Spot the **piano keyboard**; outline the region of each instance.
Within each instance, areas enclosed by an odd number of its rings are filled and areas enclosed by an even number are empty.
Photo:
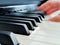
[[[59,23],[49,22],[49,21],[43,20],[44,18],[41,16],[41,18],[40,18],[40,16],[38,16],[38,13],[36,17],[33,16],[34,18],[31,18],[31,16],[29,17],[28,15],[27,18],[26,18],[22,16],[21,18],[20,16],[17,16],[16,15],[14,16],[14,15],[0,15],[0,42],[1,44],[0,45],[60,45],[60,35],[59,34],[60,34],[60,24]],[[34,29],[33,30],[32,29],[31,30],[28,28],[28,25],[26,23],[30,24],[31,25],[32,24],[33,27]],[[40,19],[39,22],[35,18],[39,17],[38,19]],[[34,24],[37,25],[35,26],[33,25],[32,21],[34,22]],[[43,17],[48,18],[46,16]],[[22,24],[21,22],[23,22]],[[26,21],[24,22],[24,21]],[[40,21],[42,21],[40,22]],[[59,29],[57,30],[57,29]],[[13,33],[13,32],[15,32]],[[15,42],[13,43],[13,42]],[[42,20],[41,20],[42,19]],[[29,20],[29,21],[28,20]],[[30,23],[29,23],[30,22]],[[31,23],[31,24],[30,24]],[[30,27],[30,26],[29,26]],[[8,31],[8,32],[7,31]],[[7,33],[6,33],[7,32]],[[11,34],[12,33],[12,34]],[[10,34],[10,35],[9,35]],[[4,37],[3,36],[4,36]],[[3,38],[2,37],[3,37]],[[8,42],[8,43],[7,43]]]
[[[37,23],[41,23],[41,21],[43,21],[43,18],[46,18],[44,17],[45,15],[42,16],[42,15],[39,15],[39,14],[19,14],[18,12],[17,14],[6,14],[6,15],[0,15],[0,30],[2,31],[3,30],[3,31],[11,31],[11,32],[14,32],[14,33],[19,34],[19,38],[20,36],[22,37],[20,38],[21,40],[22,40],[22,42],[21,42],[22,45],[23,40],[25,40],[25,38],[29,39],[29,37],[33,31],[34,32],[36,29],[34,29],[38,27],[38,24]],[[24,39],[21,39],[21,38],[24,38]],[[19,14],[18,16],[17,14]],[[28,35],[30,35],[28,36]],[[27,35],[27,36],[26,35]],[[18,37],[18,36],[17,36]],[[26,36],[26,37],[25,36]],[[25,42],[25,41],[24,42]],[[27,42],[28,42],[28,41]]]
[[[25,5],[15,5],[17,6],[13,5],[12,6],[10,5],[0,6],[0,45],[35,45],[35,43],[38,45],[41,45],[39,43],[41,42],[39,41],[38,41],[35,39],[34,38],[35,36],[33,35],[35,35],[39,36],[37,35],[38,33],[39,31],[40,33],[39,29],[40,31],[40,26],[38,25],[42,25],[41,24],[44,20],[46,16],[45,12],[41,11],[40,12],[36,11],[37,6],[41,5],[43,2],[46,2],[41,0],[40,2],[41,2],[39,5],[35,4],[36,3],[29,5],[31,4]],[[28,7],[29,7],[29,8],[28,9]],[[33,8],[33,9],[32,10],[32,8]],[[35,33],[36,33],[37,34],[35,34]],[[37,37],[37,39],[38,39],[38,38]],[[42,43],[43,45],[43,42]],[[37,43],[38,43],[38,44],[37,44]]]
[[[16,35],[16,38],[19,38],[17,39],[18,40],[18,43],[16,43],[16,44],[14,43],[14,45],[28,45],[29,42],[30,42],[30,37],[32,33],[34,32],[36,29],[39,28],[38,23],[41,23],[41,21],[43,21],[44,18],[45,18],[46,15],[40,13],[39,15],[38,13],[35,14],[35,13],[30,13],[30,14],[27,14],[27,13],[26,14],[23,14],[23,13],[12,13],[12,14],[5,14],[3,15],[2,14],[0,15],[0,31],[4,32],[3,31],[9,31],[10,32],[16,33],[14,35]],[[11,42],[13,43],[12,41],[14,41],[14,39],[10,39],[10,40],[12,40]],[[4,44],[8,45],[6,41]],[[9,43],[10,45],[13,45],[13,44],[11,44]],[[1,43],[3,43],[3,41],[2,42],[0,41]],[[2,40],[4,39],[2,38]],[[2,35],[4,35],[2,34]],[[5,38],[5,39],[7,39]],[[13,36],[13,35],[12,35]],[[1,38],[1,37],[0,37]],[[8,40],[9,40],[9,39]],[[7,41],[7,40],[6,40]],[[2,45],[3,45],[3,44]]]
[[[59,33],[60,29],[60,24],[58,23],[51,22],[47,21],[43,20],[45,21],[42,21],[42,23],[37,23],[36,21],[37,27],[33,27],[36,29],[33,31],[32,30],[29,36],[18,34],[14,34],[14,37],[16,37],[17,41],[19,44],[20,45],[60,45],[60,34],[59,36],[60,32]],[[9,17],[8,19],[6,18],[1,17],[0,19],[4,20],[2,19],[6,20],[9,20]],[[3,45],[2,42],[1,45]],[[57,29],[58,29],[58,30],[57,31]]]

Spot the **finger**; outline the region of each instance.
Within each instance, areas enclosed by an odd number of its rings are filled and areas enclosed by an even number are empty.
[[[60,11],[60,1],[58,4],[58,8]]]
[[[58,2],[54,2],[48,1],[47,2],[40,6],[38,9],[39,10],[49,11],[51,8],[57,8],[58,6]]]
[[[44,11],[48,11],[54,8],[58,8],[58,3],[56,2],[51,2],[50,6],[49,4],[50,7],[46,7],[48,8]]]
[[[38,8],[37,10],[43,10],[48,7],[50,7],[49,4],[50,6],[50,2],[48,0],[47,2],[43,4],[39,7]]]
[[[57,8],[53,8],[45,12],[48,14],[49,15],[54,12],[58,10]]]

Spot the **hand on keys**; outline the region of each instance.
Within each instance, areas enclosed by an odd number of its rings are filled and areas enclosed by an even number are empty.
[[[58,0],[49,0],[43,4],[39,7],[38,8],[37,10],[40,10],[38,11],[42,10],[46,12],[48,14],[50,14],[60,9],[60,1]]]
[[[38,8],[37,10],[39,11],[43,10],[44,11],[49,15],[50,15],[56,11],[60,10],[60,0],[49,0],[43,4],[39,7]],[[54,17],[50,17],[52,18],[48,20],[50,21],[57,22],[60,22],[60,14],[56,13],[58,15]],[[55,15],[54,13],[53,15]]]

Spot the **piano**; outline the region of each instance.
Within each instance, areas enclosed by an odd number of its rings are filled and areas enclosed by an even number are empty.
[[[14,33],[12,32],[4,31],[0,31],[0,41],[1,45],[19,45],[19,44],[15,37],[14,38]]]
[[[40,12],[35,9],[46,1],[45,0],[24,0],[23,2],[22,0],[5,0],[6,1],[2,0],[0,1],[0,33],[1,35],[0,35],[0,43],[1,43],[1,45],[34,45],[34,43],[32,44],[31,42],[40,42],[33,39],[34,36],[36,31],[37,33],[40,32],[40,28],[41,26],[40,26],[42,22],[43,22],[46,16],[46,13],[44,11],[41,11]],[[11,33],[13,33],[11,34]],[[3,36],[4,36],[4,37]],[[2,37],[3,37],[3,38]],[[39,45],[39,44],[38,45]]]

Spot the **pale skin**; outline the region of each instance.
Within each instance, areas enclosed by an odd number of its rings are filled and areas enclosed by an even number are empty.
[[[42,10],[46,12],[47,14],[48,15],[49,15],[55,12],[56,11],[60,10],[60,0],[49,0],[43,4],[39,7],[38,8],[37,10],[40,11]],[[48,20],[51,21],[56,22],[60,22],[60,14],[58,14],[58,15]]]

